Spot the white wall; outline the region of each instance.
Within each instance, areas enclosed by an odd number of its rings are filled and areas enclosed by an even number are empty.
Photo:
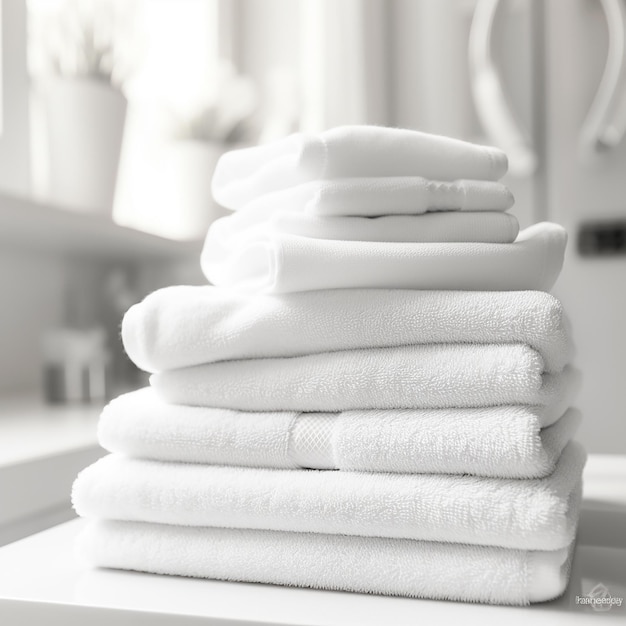
[[[271,68],[282,68],[296,74],[299,68],[298,48],[300,35],[298,29],[299,23],[300,2],[292,0],[235,0],[237,8],[234,18],[237,31],[235,47],[235,54],[241,71],[256,78],[262,86]]]
[[[172,284],[199,284],[203,283],[198,260],[180,261],[148,259],[137,264],[121,260],[69,256],[49,251],[43,252],[30,245],[9,245],[0,242],[0,389],[0,395],[40,394],[42,390],[42,338],[46,330],[70,325],[85,327],[103,325],[116,339],[122,314],[113,307],[105,287],[107,275],[118,269],[127,274],[137,300],[156,288]]]
[[[0,319],[0,394],[28,392],[41,389],[41,337],[44,330],[57,326],[61,323],[64,311],[63,297],[66,285],[66,265],[63,260],[0,244],[0,292],[1,296]]]
[[[344,123],[390,124],[389,99],[390,74],[389,67],[389,21],[391,3],[386,0],[259,0],[236,0],[229,4],[229,15],[236,32],[233,42],[229,42],[233,59],[241,72],[253,77],[259,89],[262,105],[261,118],[269,129],[261,137],[262,141],[275,139],[285,133],[300,129],[313,132]]]
[[[391,15],[391,59],[390,120],[393,125],[447,135],[498,146],[498,141],[486,134],[479,121],[471,91],[468,53],[470,29],[477,0],[391,0],[388,4]],[[540,150],[540,131],[535,114],[534,66],[540,46],[533,36],[534,6],[532,2],[501,3],[497,16],[492,45],[505,93],[515,117]],[[515,195],[516,203],[512,211],[524,227],[536,221],[538,179],[509,174],[504,180]]]
[[[26,29],[26,2],[22,0],[0,0],[0,76],[2,83],[0,90],[1,103],[0,112],[2,119],[0,126],[0,188],[22,193],[28,190],[30,181],[29,170],[29,152],[30,148],[28,110],[28,97],[29,82],[27,73],[25,37]]]
[[[547,63],[548,151],[548,207],[550,219],[565,225],[570,235],[564,270],[556,287],[556,293],[563,301],[571,316],[578,350],[577,364],[583,369],[584,383],[578,403],[584,415],[579,437],[592,452],[626,452],[626,260],[623,256],[605,259],[583,258],[576,251],[576,235],[581,222],[591,219],[626,218],[626,144],[622,143],[615,151],[593,161],[586,160],[581,154],[579,143],[580,130],[599,81],[606,55],[606,23],[599,3],[590,3],[585,0],[557,0],[546,4],[548,35]]]
[[[299,48],[300,0],[223,0],[229,5],[228,17],[233,37],[227,37],[228,52],[239,71],[253,79],[259,95],[260,109],[258,117],[263,140],[272,140],[296,130],[300,114],[301,96],[299,85],[299,73],[300,61]]]

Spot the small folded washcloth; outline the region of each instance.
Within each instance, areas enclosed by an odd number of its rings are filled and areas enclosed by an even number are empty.
[[[460,212],[430,213],[418,216],[396,215],[377,217],[319,217],[293,211],[277,211],[266,217],[262,212],[251,212],[246,210],[237,212],[213,222],[208,232],[205,245],[212,250],[212,255],[225,257],[235,248],[243,249],[248,246],[262,242],[274,233],[329,240],[414,243],[457,242],[512,243],[518,235],[519,227],[517,219],[508,213],[488,212]]]
[[[416,215],[434,211],[506,211],[514,205],[514,198],[509,189],[499,182],[476,180],[459,180],[452,182],[436,181],[418,177],[346,178],[330,180],[317,180],[253,198],[246,206],[238,208],[247,212],[269,213],[280,209],[320,216],[354,216],[375,217],[383,215]]]
[[[270,293],[283,293],[324,289],[369,287],[374,288],[510,291],[515,290],[550,290],[557,278],[562,266],[567,238],[566,230],[556,224],[544,222],[521,231],[514,243],[406,243],[321,240],[273,232],[254,243],[229,250],[205,245],[201,257],[202,271],[214,285],[237,287],[242,290]]]
[[[219,159],[212,182],[212,191],[217,202],[230,209],[238,209],[260,195],[319,179],[414,176],[441,181],[454,181],[461,179],[497,181],[507,172],[507,156],[498,149],[469,143],[455,139],[409,130],[370,126],[342,126],[314,135],[298,133],[270,144],[228,152]]]
[[[442,344],[369,349],[326,353],[297,357],[227,361],[160,372],[152,375],[151,383],[161,398],[170,403],[251,411],[334,411],[371,409],[480,407],[506,405],[544,406],[548,411],[578,383],[578,375],[569,365],[560,374],[544,374],[544,364],[540,354],[523,344],[485,345]]]
[[[532,478],[545,476],[552,472],[563,449],[573,435],[580,420],[579,412],[571,409],[553,425],[544,429],[545,411],[538,408],[507,406],[476,409],[357,411],[336,413],[242,412],[225,409],[180,406],[162,403],[150,387],[119,396],[105,408],[100,418],[98,432],[100,444],[109,451],[152,460],[255,467],[332,469],[379,472],[467,474],[506,478]]]
[[[504,343],[524,343],[541,353],[547,373],[556,373],[572,360],[573,350],[568,322],[560,302],[546,292],[480,292],[347,289],[309,292],[281,295],[261,295],[243,294],[210,286],[175,286],[155,291],[127,312],[122,322],[122,338],[129,357],[142,369],[152,372],[226,360],[268,357],[287,357],[341,350],[414,344],[462,343],[473,344]]]
[[[82,517],[180,525],[273,530],[413,539],[494,546],[527,550],[556,550],[566,547],[573,541],[578,517],[580,484],[586,453],[576,442],[570,442],[564,450],[552,474],[545,478],[524,480],[438,474],[390,474],[311,470],[263,469],[140,460],[113,453],[80,472],[73,486],[72,501],[77,513]]]
[[[239,529],[185,527],[145,523],[110,521],[91,521],[79,536],[76,552],[90,566],[223,580],[276,584],[280,585],[387,595],[512,605],[522,605],[550,600],[562,594],[568,583],[573,546],[550,552],[515,550],[491,547],[382,538]]]

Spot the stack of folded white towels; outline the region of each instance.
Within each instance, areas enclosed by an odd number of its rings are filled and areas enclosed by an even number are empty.
[[[566,240],[562,227],[544,222],[519,233],[510,193],[498,180],[506,173],[506,155],[495,149],[413,131],[372,127],[342,127],[314,136],[298,134],[271,145],[231,152],[222,157],[213,180],[214,197],[234,213],[211,226],[202,257],[202,269],[214,285],[160,289],[129,310],[121,327],[126,350],[136,365],[153,374],[150,387],[118,397],[102,412],[99,440],[112,453],[81,473],[72,493],[77,512],[90,520],[79,541],[80,552],[92,565],[168,574],[395,595],[504,604],[525,604],[557,598],[567,585],[579,511],[584,450],[572,440],[580,415],[569,406],[578,383],[568,326],[560,303],[547,293],[560,272]]]

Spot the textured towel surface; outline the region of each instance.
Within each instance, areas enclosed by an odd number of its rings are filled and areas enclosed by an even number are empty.
[[[138,460],[114,454],[100,460],[80,473],[74,484],[72,499],[77,513],[84,517],[195,526],[207,526],[402,538],[496,546],[532,550],[557,550],[573,542],[579,506],[578,492],[586,453],[573,441],[564,450],[553,473],[546,478],[525,480],[432,474],[388,474],[332,471],[263,469]]]
[[[546,292],[478,292],[345,289],[280,295],[250,295],[208,286],[176,286],[155,291],[128,311],[122,323],[122,336],[127,353],[136,364],[147,371],[154,372],[225,360],[267,357],[286,357],[349,349],[433,343],[525,343],[540,352],[547,372],[558,372],[571,361],[573,352],[567,320],[560,302]]]
[[[507,158],[503,152],[495,148],[477,145],[451,138],[423,133],[418,131],[370,126],[343,126],[315,135],[297,133],[274,143],[226,153],[219,159],[212,182],[212,191],[217,202],[231,209],[240,208],[258,196],[315,180],[362,177],[416,176],[434,180],[451,181],[466,179],[497,181],[507,172]]]
[[[383,178],[346,178],[330,180],[318,180],[255,197],[242,210],[267,214],[279,210],[284,210],[320,216],[355,216],[374,217],[384,215],[419,215],[427,212],[444,211],[506,211],[514,205],[514,198],[510,191],[501,183],[477,180],[460,180],[453,182],[438,181],[417,177],[390,177]]]
[[[214,256],[226,256],[235,248],[243,250],[248,246],[263,242],[273,233],[295,235],[309,238],[333,240],[383,242],[467,242],[512,243],[519,233],[519,225],[516,218],[508,213],[488,212],[450,212],[411,216],[395,215],[372,218],[368,217],[319,217],[293,211],[277,211],[267,216],[263,212],[246,210],[237,212],[213,222],[208,232],[205,246],[211,250]]]
[[[551,406],[565,395],[578,378],[569,366],[560,374],[543,374],[544,364],[540,354],[525,345],[483,345],[441,344],[369,349],[327,353],[298,357],[227,361],[152,374],[151,383],[164,401],[177,404],[258,411],[290,410],[299,411],[335,411],[365,409],[478,407],[504,405]]]
[[[202,271],[214,285],[237,287],[243,290],[267,293],[285,293],[323,289],[350,288],[388,288],[501,291],[536,290],[549,291],[561,270],[567,238],[566,230],[556,224],[542,222],[521,231],[515,242],[509,244],[487,243],[402,243],[322,240],[277,233],[272,233],[255,243],[228,252],[205,244],[201,257]]]
[[[111,521],[91,522],[78,538],[77,551],[82,558],[93,566],[233,581],[253,582],[388,595],[513,605],[522,605],[549,600],[561,595],[567,586],[573,545],[566,549],[549,552],[524,551],[490,547],[391,539],[217,528],[199,528]]]
[[[99,423],[99,441],[105,449],[130,456],[155,460],[255,467],[333,469],[376,472],[469,474],[481,476],[527,478],[545,476],[552,472],[558,458],[577,427],[580,419],[579,413],[571,409],[552,426],[541,430],[546,411],[536,408],[507,406],[482,409],[461,409],[362,411],[335,413],[261,412],[256,413],[165,404],[158,399],[152,389],[147,388],[120,396],[105,407]]]

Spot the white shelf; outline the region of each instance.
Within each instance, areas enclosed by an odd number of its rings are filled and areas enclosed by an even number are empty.
[[[33,248],[61,253],[129,259],[142,258],[187,259],[200,256],[201,241],[184,242],[172,240],[118,225],[106,217],[69,210],[49,205],[33,199],[20,198],[3,194],[0,197],[0,243],[6,243],[23,248]]]

